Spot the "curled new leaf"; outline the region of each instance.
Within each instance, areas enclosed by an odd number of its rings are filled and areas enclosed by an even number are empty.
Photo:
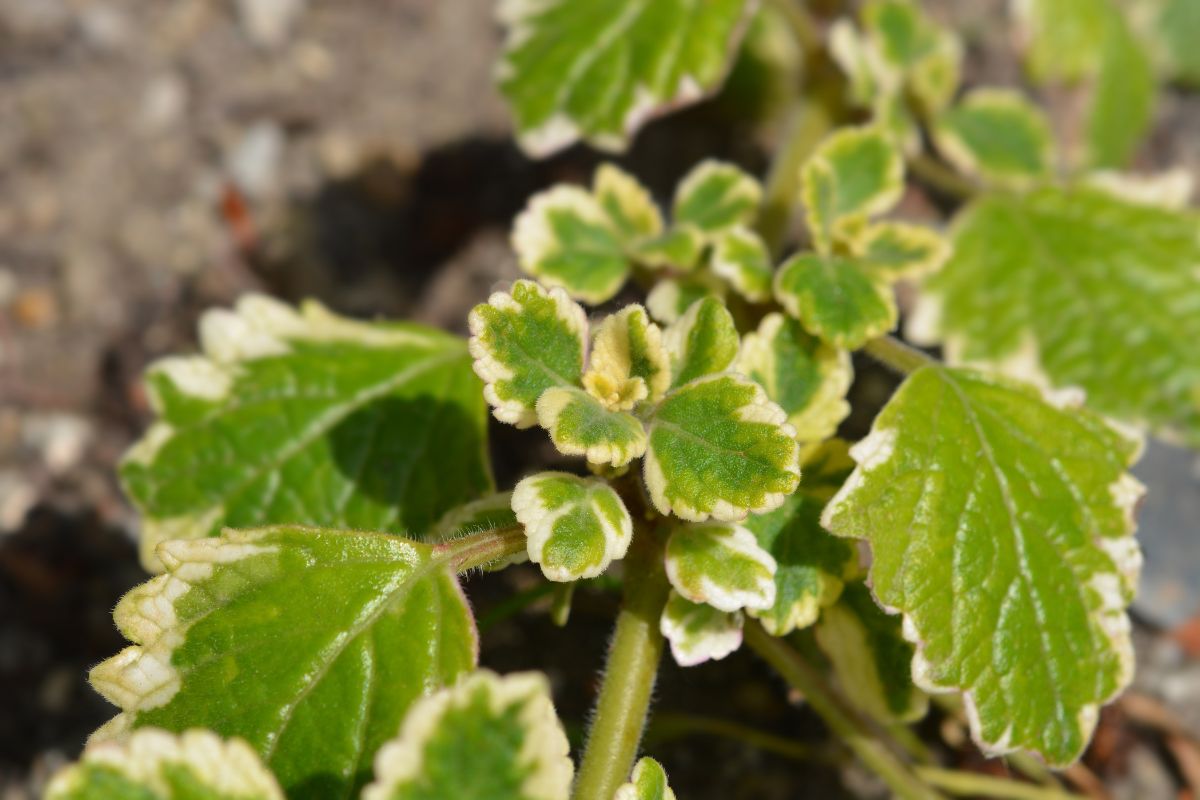
[[[711,523],[683,525],[674,529],[666,546],[666,572],[671,585],[680,596],[695,603],[703,603],[725,612],[734,612],[745,608],[761,610],[771,607],[775,600],[775,559],[759,546],[753,532],[737,524]]]
[[[654,759],[647,757],[642,757],[636,764],[629,782],[618,788],[613,800],[676,800],[676,796],[667,783],[667,776],[661,765]]]
[[[569,744],[554,709],[546,679],[539,673],[518,673],[502,677],[483,669],[413,705],[396,737],[380,749],[375,759],[375,781],[362,793],[363,800],[420,800],[424,798],[454,798],[458,800],[567,800],[574,769],[568,754]]]
[[[709,660],[720,660],[740,647],[742,640],[743,617],[741,612],[724,612],[705,603],[693,603],[672,589],[660,620],[660,631],[669,643],[673,657],[680,666],[694,666]]]
[[[584,385],[597,396],[603,398],[606,391],[596,389],[595,384],[601,383],[610,390],[622,395],[620,388],[639,381],[646,387],[639,398],[655,402],[661,398],[671,384],[671,369],[661,330],[649,318],[644,308],[632,305],[606,318],[595,334],[588,372],[584,377]],[[607,404],[612,408],[616,401]]]
[[[598,576],[615,560],[624,557],[632,537],[632,524],[621,498],[602,480],[581,478],[567,473],[544,472],[524,479],[516,485],[512,495],[513,510],[528,534],[527,548],[530,559],[539,564],[547,578],[554,581],[570,581]]]
[[[272,774],[265,768],[252,748],[240,739],[224,741],[212,732],[196,729],[176,735],[158,729],[143,729],[120,741],[98,742],[86,748],[80,761],[59,772],[47,787],[46,800],[117,800],[122,797],[142,800],[283,800],[284,796]]]

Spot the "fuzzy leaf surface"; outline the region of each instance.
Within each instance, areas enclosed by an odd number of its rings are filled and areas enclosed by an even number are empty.
[[[732,315],[721,301],[713,297],[706,297],[693,304],[684,315],[667,329],[664,336],[664,343],[671,365],[671,387],[677,387],[700,377],[726,371],[738,355],[740,340]]]
[[[773,558],[757,544],[754,534],[739,524],[708,522],[703,524],[681,525],[674,529],[666,546],[666,572],[672,587],[684,598],[696,603],[704,603],[725,612],[734,612],[744,608],[759,609],[769,608],[775,600],[774,574],[777,567]]]
[[[543,472],[521,480],[513,491],[512,501],[515,514],[526,530],[528,554],[531,560],[540,565],[545,576],[552,581],[571,581],[599,576],[613,560],[624,558],[632,537],[632,522],[618,494],[604,480],[580,477],[560,472]]]
[[[1179,434],[1193,442],[1200,442],[1200,318],[1200,214],[1129,202],[1101,190],[1047,188],[1020,197],[984,196],[964,212],[955,225],[953,258],[926,283],[941,309],[939,329],[952,361],[995,364],[1021,375],[1043,376],[1050,385],[1083,387],[1090,407],[1125,421]]]
[[[478,650],[474,623],[456,578],[429,546],[391,535],[278,526],[247,530],[228,530],[218,538],[166,542],[158,550],[168,572],[130,591],[113,614],[119,629],[135,644],[91,670],[91,685],[123,711],[93,737],[102,741],[134,728],[155,727],[177,732],[198,726],[246,740],[260,755],[290,797],[347,796],[369,780],[372,755],[396,730],[413,701],[475,666]]]
[[[644,453],[646,446],[646,434],[642,422],[630,413],[610,409],[588,392],[575,387],[554,387],[544,392],[537,405],[539,423],[546,429],[557,449],[565,455],[584,455],[590,463],[623,466]]]
[[[1088,410],[1055,404],[1030,385],[976,371],[929,366],[912,373],[876,419],[871,434],[850,451],[859,466],[824,511],[822,523],[835,534],[868,540],[872,551],[870,582],[876,598],[887,610],[904,615],[904,634],[917,646],[912,675],[924,691],[964,691],[973,737],[989,752],[1031,749],[1056,766],[1070,764],[1083,752],[1103,705],[1127,685],[1132,676],[1133,657],[1127,608],[1135,591],[1141,558],[1133,533],[1133,508],[1143,488],[1126,472],[1139,448]]]
[[[398,736],[380,750],[375,761],[376,779],[361,796],[367,800],[567,800],[574,769],[568,754],[569,744],[555,711],[545,677],[539,673],[518,673],[501,677],[483,669],[417,702],[406,718]]]
[[[711,660],[719,660],[741,647],[743,618],[741,612],[725,612],[705,603],[694,603],[672,589],[660,620],[660,631],[669,643],[673,658],[681,666],[693,666]]]
[[[159,569],[153,548],[163,540],[213,536],[223,527],[289,523],[330,525],[423,535],[442,513],[491,489],[491,478],[486,453],[486,428],[477,379],[470,372],[468,353],[459,339],[420,326],[361,323],[336,316],[311,302],[297,309],[261,296],[247,296],[232,310],[212,310],[200,320],[203,355],[167,358],[151,366],[145,380],[157,420],[120,466],[123,485],[143,517],[142,554],[147,567]]]
[[[622,0],[615,4],[606,0],[513,0],[500,6],[500,18],[509,31],[498,75],[499,85],[511,108],[522,147],[533,156],[545,156],[579,139],[606,150],[623,150],[630,136],[647,118],[697,100],[720,85],[755,4],[746,0]]]

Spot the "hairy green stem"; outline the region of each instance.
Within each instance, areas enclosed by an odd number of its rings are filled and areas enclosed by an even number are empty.
[[[918,766],[914,769],[918,776],[928,783],[953,794],[967,797],[998,798],[1005,800],[1071,800],[1081,796],[1072,794],[1060,789],[1019,782],[1005,778],[964,771],[925,766]]]
[[[768,634],[757,621],[747,621],[744,634],[747,645],[766,661],[794,688],[803,694],[809,705],[859,758],[864,764],[883,780],[896,796],[908,799],[926,800],[942,796],[924,782],[873,734],[862,717],[837,696],[833,689],[817,671],[797,652],[783,641]]]
[[[885,335],[866,342],[862,349],[868,355],[895,371],[905,375],[909,374],[924,366],[940,363],[935,359],[891,336]]]
[[[610,800],[618,787],[629,779],[644,727],[663,647],[659,620],[669,592],[664,570],[662,546],[653,531],[638,529],[624,563],[624,597],[609,650],[603,681],[573,795],[576,800]]]
[[[517,553],[525,548],[526,540],[524,529],[519,525],[514,525],[485,530],[445,542],[436,546],[435,551],[446,560],[455,572],[462,573],[487,565]]]

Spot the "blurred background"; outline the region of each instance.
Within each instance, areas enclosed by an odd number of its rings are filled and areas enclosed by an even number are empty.
[[[146,577],[135,559],[137,522],[117,485],[113,466],[150,418],[138,375],[158,355],[195,350],[194,325],[201,311],[254,289],[292,300],[313,296],[345,314],[406,317],[462,332],[468,310],[497,284],[519,275],[507,242],[508,226],[530,194],[556,181],[585,181],[599,157],[580,147],[540,163],[520,155],[490,76],[502,39],[487,0],[0,0],[0,800],[36,797],[49,774],[78,753],[87,734],[115,712],[85,684],[86,669],[124,646],[109,616],[120,594]],[[1118,798],[1194,797],[1200,777],[1200,592],[1200,468],[1193,453],[1155,443],[1137,471],[1152,490],[1140,522],[1148,563],[1136,612],[1139,668],[1135,689],[1107,710],[1079,778]],[[785,702],[782,684],[745,653],[691,671],[665,666],[651,740],[681,798],[879,796],[881,786],[830,745],[816,720]],[[579,732],[588,710],[615,605],[611,595],[582,593],[568,632],[552,627],[540,605],[507,617],[500,599],[537,582],[536,573],[518,570],[472,580],[467,590],[484,620],[483,662],[499,670],[539,668],[550,673],[564,718]],[[663,197],[694,162],[715,155],[762,173],[781,125],[772,99],[790,89],[743,58],[722,96],[649,126],[621,161]],[[1022,84],[1005,2],[937,0],[923,6],[965,36],[967,84]],[[1137,167],[1183,166],[1200,178],[1200,93],[1165,89]],[[530,463],[554,459],[544,438],[494,428],[498,482],[510,486]],[[855,439],[895,384],[889,374],[859,362],[852,417],[842,433]],[[983,763],[951,719],[933,715],[920,727],[922,737],[966,765]],[[791,753],[720,732],[720,720],[752,718],[796,745]],[[938,224],[946,208],[916,185],[906,195],[900,215]],[[1073,99],[1042,91],[1040,97],[1053,117]],[[687,716],[700,704],[713,711],[708,722]],[[798,58],[783,43],[773,57]]]

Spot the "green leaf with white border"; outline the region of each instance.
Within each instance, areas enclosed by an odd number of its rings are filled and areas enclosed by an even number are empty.
[[[762,302],[770,299],[774,266],[766,245],[758,235],[748,228],[737,227],[723,233],[716,241],[711,261],[711,268],[714,273],[727,281],[739,295],[753,302]]]
[[[598,166],[593,178],[592,195],[624,242],[629,243],[660,235],[664,231],[661,213],[647,189],[632,176],[609,162]]]
[[[509,103],[522,148],[533,156],[545,156],[580,139],[605,150],[622,150],[635,130],[648,118],[699,100],[722,83],[755,4],[749,0],[621,0],[618,4],[602,0],[509,0],[500,5],[499,16],[508,33],[497,75],[500,90]]]
[[[284,800],[284,795],[275,779],[249,745],[238,739],[226,741],[209,731],[195,729],[177,735],[154,729],[143,729],[120,741],[99,742],[87,747],[79,761],[60,771],[46,789],[45,800]]]
[[[809,229],[819,250],[826,253],[834,241],[842,238],[869,217],[888,211],[898,200],[903,190],[903,160],[900,152],[886,134],[877,128],[843,128],[825,139],[801,169],[801,192],[805,205]]]
[[[1140,448],[1068,396],[1048,397],[1029,385],[971,370],[926,366],[911,374],[876,419],[871,434],[850,451],[859,466],[825,510],[822,522],[834,534],[868,540],[873,555],[869,579],[876,599],[890,613],[903,614],[903,635],[917,647],[912,672],[918,687],[931,692],[963,691],[973,736],[989,754],[1025,749],[1039,753],[1054,767],[1071,763],[1083,752],[1101,708],[1130,682],[1134,665],[1127,608],[1135,592],[1141,557],[1133,534],[1133,509],[1143,487],[1126,471]]]
[[[612,561],[624,557],[632,537],[632,522],[619,496],[604,480],[584,478],[561,472],[542,472],[524,479],[515,486],[512,497],[513,511],[526,530],[528,555],[538,565],[549,580],[562,582],[594,577],[604,572]]]
[[[676,795],[668,785],[666,773],[659,762],[652,758],[642,757],[636,764],[629,782],[618,788],[613,800],[676,800]]]
[[[786,499],[781,507],[771,512],[750,517],[744,524],[754,535],[760,547],[771,555],[776,562],[775,581],[775,602],[771,607],[751,612],[771,635],[782,636],[813,624],[822,610],[837,600],[846,581],[859,573],[857,553],[852,544],[828,533],[820,524],[821,513],[826,503],[854,468],[844,442],[833,440],[816,449],[803,464],[801,485],[797,492]]]
[[[580,382],[583,372],[587,320],[584,311],[561,288],[547,289],[532,281],[518,280],[510,291],[493,293],[486,304],[477,305],[468,318],[472,338],[469,343],[475,371],[485,383],[484,395],[498,420],[524,428],[537,422],[536,403],[546,389],[556,386],[574,386]]]
[[[740,340],[732,315],[721,301],[711,296],[695,302],[683,316],[667,329],[663,338],[671,366],[671,387],[676,388],[697,378],[725,371],[730,367],[738,354]]]
[[[141,551],[144,565],[153,570],[161,569],[153,550],[161,541],[214,536],[222,527],[288,523],[334,525],[422,535],[445,511],[492,489],[486,448],[486,425],[479,387],[462,340],[418,325],[362,323],[339,317],[312,302],[295,308],[259,295],[242,297],[234,310],[209,310],[200,321],[201,355],[168,358],[151,365],[146,376],[147,392],[158,419],[121,463],[122,484],[142,517]]]
[[[680,596],[694,603],[703,603],[725,612],[733,612],[745,609],[763,610],[771,607],[775,600],[775,559],[759,546],[753,533],[743,526],[731,523],[709,522],[676,526],[672,532],[666,546],[666,573],[673,588]]]
[[[652,269],[668,269],[681,272],[691,272],[698,264],[706,243],[704,233],[693,225],[676,225],[664,233],[658,236],[642,240],[633,245],[631,252],[639,264]]]
[[[726,294],[724,284],[705,271],[684,276],[664,278],[658,281],[648,294],[646,301],[646,308],[654,319],[661,324],[668,325],[679,320],[695,302],[710,296],[723,300]]]
[[[868,340],[892,330],[896,325],[898,313],[891,285],[868,263],[848,257],[807,253],[794,256],[782,265],[775,277],[775,298],[808,332],[837,347],[851,350],[856,349]]]
[[[365,800],[567,800],[574,770],[566,736],[555,711],[546,678],[541,673],[517,673],[502,677],[482,669],[414,704],[397,736],[380,749],[375,759],[375,781],[362,793]]]
[[[673,204],[673,220],[676,225],[691,225],[710,239],[734,228],[751,224],[756,217],[762,196],[762,189],[757,179],[732,164],[708,159],[694,167],[677,186]]]
[[[900,88],[886,78],[889,73],[902,75],[905,88],[927,111],[935,112],[949,102],[958,86],[961,55],[958,39],[951,32],[936,25],[923,14],[917,3],[903,0],[880,0],[865,4],[860,17],[876,51],[883,84],[895,92]]]
[[[739,611],[730,613],[719,610],[708,604],[691,602],[672,589],[660,619],[660,631],[669,643],[673,657],[680,666],[694,666],[710,660],[720,660],[740,647],[742,640],[743,614]]]
[[[845,396],[854,377],[850,357],[846,350],[836,348],[807,333],[795,319],[776,312],[764,316],[757,330],[745,335],[734,369],[762,385],[768,397],[782,408],[801,442],[819,441],[832,435],[851,410]]]
[[[91,670],[91,685],[123,711],[94,735],[94,740],[112,739],[131,729],[155,727],[178,732],[200,725],[226,737],[241,736],[259,753],[290,797],[347,796],[368,781],[371,756],[397,729],[407,709],[418,698],[475,666],[478,648],[474,623],[455,576],[435,548],[396,536],[287,526],[226,531],[218,538],[165,542],[158,551],[167,572],[128,592],[113,613],[118,627],[134,644]]]
[[[547,430],[556,448],[564,455],[583,455],[590,464],[622,467],[645,452],[647,439],[643,423],[630,413],[610,409],[590,393],[575,387],[554,387],[544,392],[537,405],[540,424]]]
[[[857,257],[869,264],[872,273],[894,280],[915,278],[939,270],[951,253],[948,241],[937,231],[926,227],[896,222],[883,222],[869,226],[851,242],[851,247]]]
[[[1053,169],[1054,150],[1052,133],[1045,115],[1020,92],[1008,89],[986,88],[972,91],[958,103],[940,114],[932,129],[939,151],[960,170],[1001,186],[1024,186],[1049,176]]]
[[[743,519],[748,512],[759,513],[778,507],[799,481],[799,447],[784,412],[767,397],[760,385],[739,375],[726,373],[700,378],[672,391],[659,405],[649,423],[649,441],[644,463],[644,478],[654,506],[661,514],[672,514],[690,521]]]
[[[861,581],[846,585],[837,602],[823,611],[814,629],[816,641],[831,663],[840,688],[856,707],[882,723],[911,722],[921,719],[928,710],[928,696],[913,684],[911,666],[915,653],[914,646],[903,638],[900,618],[886,614],[876,605],[867,587]]]
[[[654,403],[664,395],[671,382],[671,369],[661,330],[651,321],[644,307],[635,304],[609,316],[597,327],[589,360],[588,370],[583,379],[584,386],[610,408],[625,410],[634,405],[621,397],[637,395],[637,400],[646,399]],[[638,381],[645,387],[645,391],[635,391],[625,388]]]
[[[1089,406],[1124,421],[1178,434],[1193,443],[1200,442],[1200,313],[1200,216],[1194,210],[1177,210],[1130,201],[1094,188],[1045,188],[1020,197],[988,194],[975,202],[954,222],[953,255],[941,272],[928,279],[913,329],[925,342],[940,334],[950,361],[994,365],[1019,376],[1058,387],[1077,386],[1086,390]]]

